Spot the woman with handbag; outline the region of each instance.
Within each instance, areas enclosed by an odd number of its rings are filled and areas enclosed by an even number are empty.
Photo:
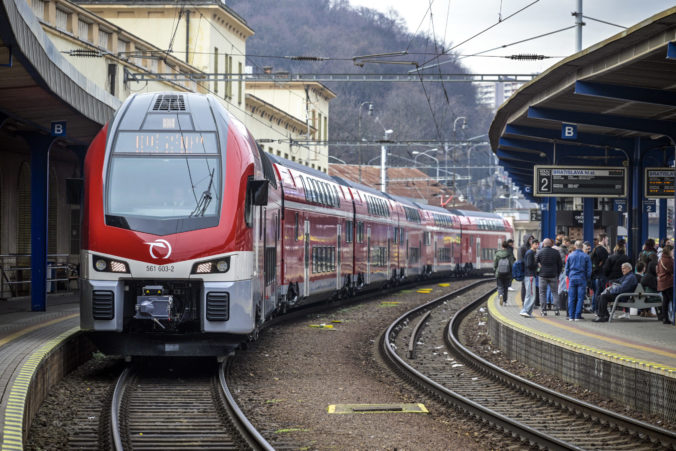
[[[664,324],[670,324],[668,313],[668,306],[673,298],[673,275],[674,269],[673,246],[669,245],[666,245],[662,252],[662,256],[657,265],[657,289],[662,295],[661,319]]]

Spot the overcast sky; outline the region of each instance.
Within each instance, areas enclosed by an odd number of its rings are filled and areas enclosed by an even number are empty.
[[[354,7],[363,6],[386,12],[392,7],[405,21],[410,32],[418,31],[432,36],[434,26],[434,35],[448,47],[458,44],[503,19],[502,23],[454,50],[461,55],[469,55],[526,39],[574,25],[575,18],[571,14],[577,7],[577,0],[355,0],[349,0]],[[626,27],[630,27],[655,14],[676,5],[676,0],[585,0],[583,4],[583,15]],[[573,28],[550,36],[492,51],[485,55],[535,54],[549,56],[565,57],[576,52],[576,30]],[[461,62],[474,73],[539,73],[561,59],[555,58],[538,61],[519,62],[502,58],[476,57],[466,57]],[[583,31],[583,48],[591,46],[623,30],[585,17]],[[534,2],[532,6],[510,18],[508,16]],[[432,2],[432,22],[428,9]]]

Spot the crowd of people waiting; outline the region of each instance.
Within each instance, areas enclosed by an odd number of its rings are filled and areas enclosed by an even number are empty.
[[[674,247],[670,240],[664,240],[657,248],[653,239],[647,239],[634,267],[626,251],[626,242],[621,238],[611,252],[606,234],[602,234],[591,243],[578,240],[573,242],[566,236],[558,235],[555,242],[546,237],[541,243],[532,235],[525,237],[515,258],[513,240],[504,241],[500,250],[495,255],[494,266],[500,305],[507,304],[512,281],[515,277],[522,282],[521,295],[524,303],[519,315],[532,318],[533,310],[539,306],[541,316],[547,316],[547,305],[558,317],[560,309],[566,310],[568,321],[583,321],[582,313],[595,313],[594,322],[607,322],[610,318],[608,307],[620,293],[633,293],[640,282],[646,292],[658,292],[662,294],[662,304],[654,314],[651,308],[641,312],[642,316],[655,316],[665,324],[670,324],[668,316],[668,305],[673,295]],[[590,298],[590,309],[584,309],[585,298]],[[622,317],[629,317],[629,312],[624,312]]]

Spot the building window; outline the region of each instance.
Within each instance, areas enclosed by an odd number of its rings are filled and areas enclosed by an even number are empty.
[[[32,9],[34,10],[34,14],[40,19],[44,19],[44,12],[45,4],[43,0],[32,0]]]
[[[324,116],[324,124],[323,128],[324,138],[323,136],[324,141],[328,141],[328,117],[326,116]]]
[[[214,66],[213,71],[216,75],[219,72],[218,61],[219,52],[217,47],[214,47]],[[218,94],[218,88],[219,84],[218,80],[214,80],[214,94]]]
[[[238,103],[240,106],[242,102],[243,80],[242,78],[241,78],[243,70],[242,71],[243,67],[241,62],[239,62],[238,65],[238,73],[240,77],[238,84]]]
[[[112,37],[111,33],[101,30],[99,30],[99,47],[108,50],[110,50],[111,38]]]
[[[71,31],[69,28],[69,21],[70,15],[69,13],[58,8],[56,8],[55,17],[55,24],[58,29],[65,31]]]
[[[91,42],[92,39],[90,34],[91,30],[91,24],[88,23],[82,20],[78,19],[78,35],[79,39],[84,41]]]
[[[117,48],[118,56],[122,58],[126,56],[127,48],[127,42],[123,40],[119,39],[118,38],[118,43]]]

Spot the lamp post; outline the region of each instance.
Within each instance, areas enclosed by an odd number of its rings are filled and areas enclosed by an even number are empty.
[[[381,184],[382,192],[386,193],[387,185],[387,174],[386,170],[387,160],[387,148],[384,142],[381,148]],[[383,136],[384,141],[389,141],[390,137],[394,130],[388,129],[384,129],[384,138]]]
[[[440,167],[439,166],[439,160],[436,158],[430,155],[428,155],[428,152],[435,152],[439,150],[435,148],[423,152],[415,151],[412,152],[413,155],[417,155],[413,158],[414,163],[417,163],[417,158],[424,155],[425,156],[434,160],[436,164],[436,179],[437,183],[440,179],[439,174]]]
[[[459,116],[454,120],[453,125],[453,136],[455,141],[457,133],[456,134],[457,125],[458,121],[462,120],[462,125],[461,129],[465,129],[467,125],[465,116]],[[454,145],[453,150],[453,181],[452,186],[454,198],[455,200],[456,182],[455,177],[456,172],[455,163],[455,146]]]
[[[358,148],[359,168],[359,182],[362,183],[362,154],[361,143],[362,139],[361,130],[361,116],[362,106],[369,104],[368,108],[367,113],[370,117],[373,113],[374,107],[372,101],[364,101],[359,104],[358,125],[358,134],[359,144]]]

